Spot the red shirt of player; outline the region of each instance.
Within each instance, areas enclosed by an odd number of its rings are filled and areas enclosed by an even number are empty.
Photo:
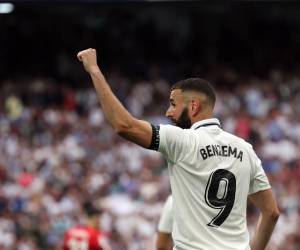
[[[82,226],[77,226],[70,229],[65,233],[64,240],[64,250],[102,250],[106,249],[105,245],[105,238],[100,232],[100,231],[90,227]]]

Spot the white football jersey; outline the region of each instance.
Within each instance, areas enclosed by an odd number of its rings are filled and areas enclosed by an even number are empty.
[[[253,193],[271,188],[260,161],[250,144],[239,138],[222,130],[218,120],[213,118],[196,122],[189,130],[170,125],[161,125],[156,139],[159,143],[158,150],[166,157],[169,169],[173,203],[173,214],[174,218],[172,235],[174,242],[174,249],[179,250],[250,250],[246,218],[247,196]]]
[[[164,205],[163,209],[159,222],[158,227],[158,231],[160,232],[167,233],[171,234],[172,232],[173,223],[172,206],[172,196],[170,195],[167,199]]]

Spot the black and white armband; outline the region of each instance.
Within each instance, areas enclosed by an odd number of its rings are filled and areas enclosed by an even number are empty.
[[[152,129],[152,135],[151,146],[150,144],[149,149],[154,150],[156,150],[157,151],[159,147],[160,139],[160,133],[159,135],[160,126],[156,126],[152,124],[151,123]]]

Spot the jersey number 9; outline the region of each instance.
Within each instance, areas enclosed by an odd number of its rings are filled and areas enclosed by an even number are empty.
[[[236,187],[236,179],[233,173],[227,170],[223,169],[218,169],[211,174],[207,183],[205,193],[205,200],[209,207],[216,209],[218,209],[221,211],[206,225],[214,227],[218,227],[222,225],[229,215],[231,211],[234,204],[235,199]]]

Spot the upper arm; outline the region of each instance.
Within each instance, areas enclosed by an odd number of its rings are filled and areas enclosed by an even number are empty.
[[[249,201],[255,205],[261,212],[263,214],[269,214],[271,215],[280,213],[278,211],[278,209],[277,204],[271,189],[267,189],[250,195],[248,197]]]
[[[269,183],[268,178],[262,166],[261,160],[258,158],[254,151],[252,151],[251,156],[252,161],[251,170],[250,185],[249,190],[249,194],[253,194],[263,190],[266,190],[271,188]]]
[[[157,150],[164,154],[168,158],[175,162],[180,156],[185,155],[187,149],[186,147],[186,143],[188,140],[186,130],[180,128],[175,126],[169,125],[161,125],[160,127],[156,127],[146,121],[135,119],[137,118],[132,117],[128,123],[122,127],[118,129],[117,133],[124,138],[145,148],[149,148]]]
[[[150,123],[145,121],[136,119],[137,118],[132,118],[130,125],[127,126],[118,131],[118,134],[124,138],[145,148],[149,148],[151,144],[152,138],[152,127]]]
[[[158,151],[159,151],[170,161],[174,163],[181,159],[182,157],[186,157],[188,153],[189,152],[190,152],[191,143],[193,138],[189,136],[189,130],[183,129],[176,126],[168,125],[162,125],[160,126],[159,135],[159,146]]]
[[[259,209],[262,214],[274,215],[278,214],[278,209],[276,201],[272,192],[271,187],[269,183],[268,178],[262,166],[261,160],[257,156],[251,147],[252,152],[251,153],[251,157],[252,161],[250,183],[248,200],[252,203]]]

